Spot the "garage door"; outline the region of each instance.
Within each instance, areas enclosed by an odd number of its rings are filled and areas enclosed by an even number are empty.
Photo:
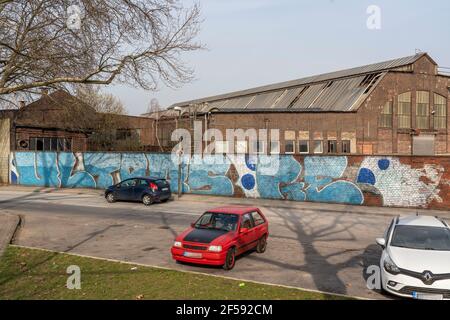
[[[433,135],[422,135],[418,136],[414,136],[413,139],[413,154],[422,156],[435,155],[435,136]]]

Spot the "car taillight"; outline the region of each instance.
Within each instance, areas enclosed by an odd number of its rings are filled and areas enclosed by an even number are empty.
[[[158,186],[154,183],[150,183],[149,186],[150,190],[151,188],[153,192],[154,191],[158,190]]]

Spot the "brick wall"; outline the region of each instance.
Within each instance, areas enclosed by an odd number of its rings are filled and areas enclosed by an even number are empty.
[[[255,161],[250,157],[243,155],[230,155],[226,157],[218,156],[209,156],[203,162],[197,155],[191,159],[189,165],[185,164],[182,169],[183,192],[208,195],[318,202],[397,207],[450,209],[450,157],[417,157],[401,156],[397,157],[371,156],[301,156],[285,155],[273,157],[262,157]],[[22,185],[64,187],[74,188],[80,187],[104,188],[125,179],[140,176],[154,176],[170,179],[172,192],[177,192],[178,180],[178,164],[171,161],[171,154],[149,153],[90,153],[16,152],[12,154],[14,164],[11,170],[12,181]]]
[[[61,137],[68,138],[72,139],[72,151],[87,151],[87,138],[86,134],[74,132],[58,130],[54,130],[34,128],[16,128],[16,132],[15,136],[16,140],[15,145],[16,150],[20,151],[21,149],[19,142],[23,140],[29,144],[32,137]]]

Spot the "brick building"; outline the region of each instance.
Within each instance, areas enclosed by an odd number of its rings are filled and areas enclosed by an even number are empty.
[[[280,129],[280,142],[270,145],[259,142],[258,147],[263,152],[294,154],[434,155],[450,154],[450,124],[448,116],[450,105],[449,101],[450,77],[440,72],[437,64],[426,52],[416,55],[346,70],[226,94],[178,103],[171,106],[167,111],[145,115],[156,120],[155,131],[160,145],[168,149],[174,143],[170,141],[171,132],[177,127],[193,129],[193,120],[203,120],[203,128],[215,128],[221,130],[225,137],[225,130],[235,128]],[[241,150],[249,150],[244,141],[240,146]]]
[[[49,94],[44,92],[41,98],[27,105],[23,103],[19,110],[6,110],[0,111],[0,119],[8,119],[10,135],[9,142],[11,151],[100,151],[109,151],[92,144],[89,138],[94,134],[95,121],[106,121],[103,117],[108,117],[108,122],[114,116],[115,133],[114,140],[125,140],[135,134],[142,148],[155,144],[152,136],[153,120],[148,118],[123,115],[109,115],[98,113],[92,108],[65,91],[60,90]],[[128,151],[124,149],[114,151]]]

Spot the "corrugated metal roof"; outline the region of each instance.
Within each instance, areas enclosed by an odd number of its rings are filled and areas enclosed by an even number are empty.
[[[272,108],[274,104],[281,95],[283,94],[284,90],[280,90],[278,91],[270,92],[256,95],[252,102],[251,103],[247,105],[247,109],[252,109],[250,110],[259,109],[263,109]]]
[[[291,111],[351,111],[355,109],[355,103],[361,101],[361,97],[368,93],[376,83],[365,80],[368,74],[376,74],[382,77],[387,71],[394,70],[406,71],[408,66],[427,54],[423,53],[416,55],[330,73],[275,84],[221,95],[174,104],[170,108],[178,106],[183,107],[196,104],[208,103],[208,106],[200,109],[217,109],[221,111],[246,111],[270,109],[274,111],[281,111],[289,109]]]

